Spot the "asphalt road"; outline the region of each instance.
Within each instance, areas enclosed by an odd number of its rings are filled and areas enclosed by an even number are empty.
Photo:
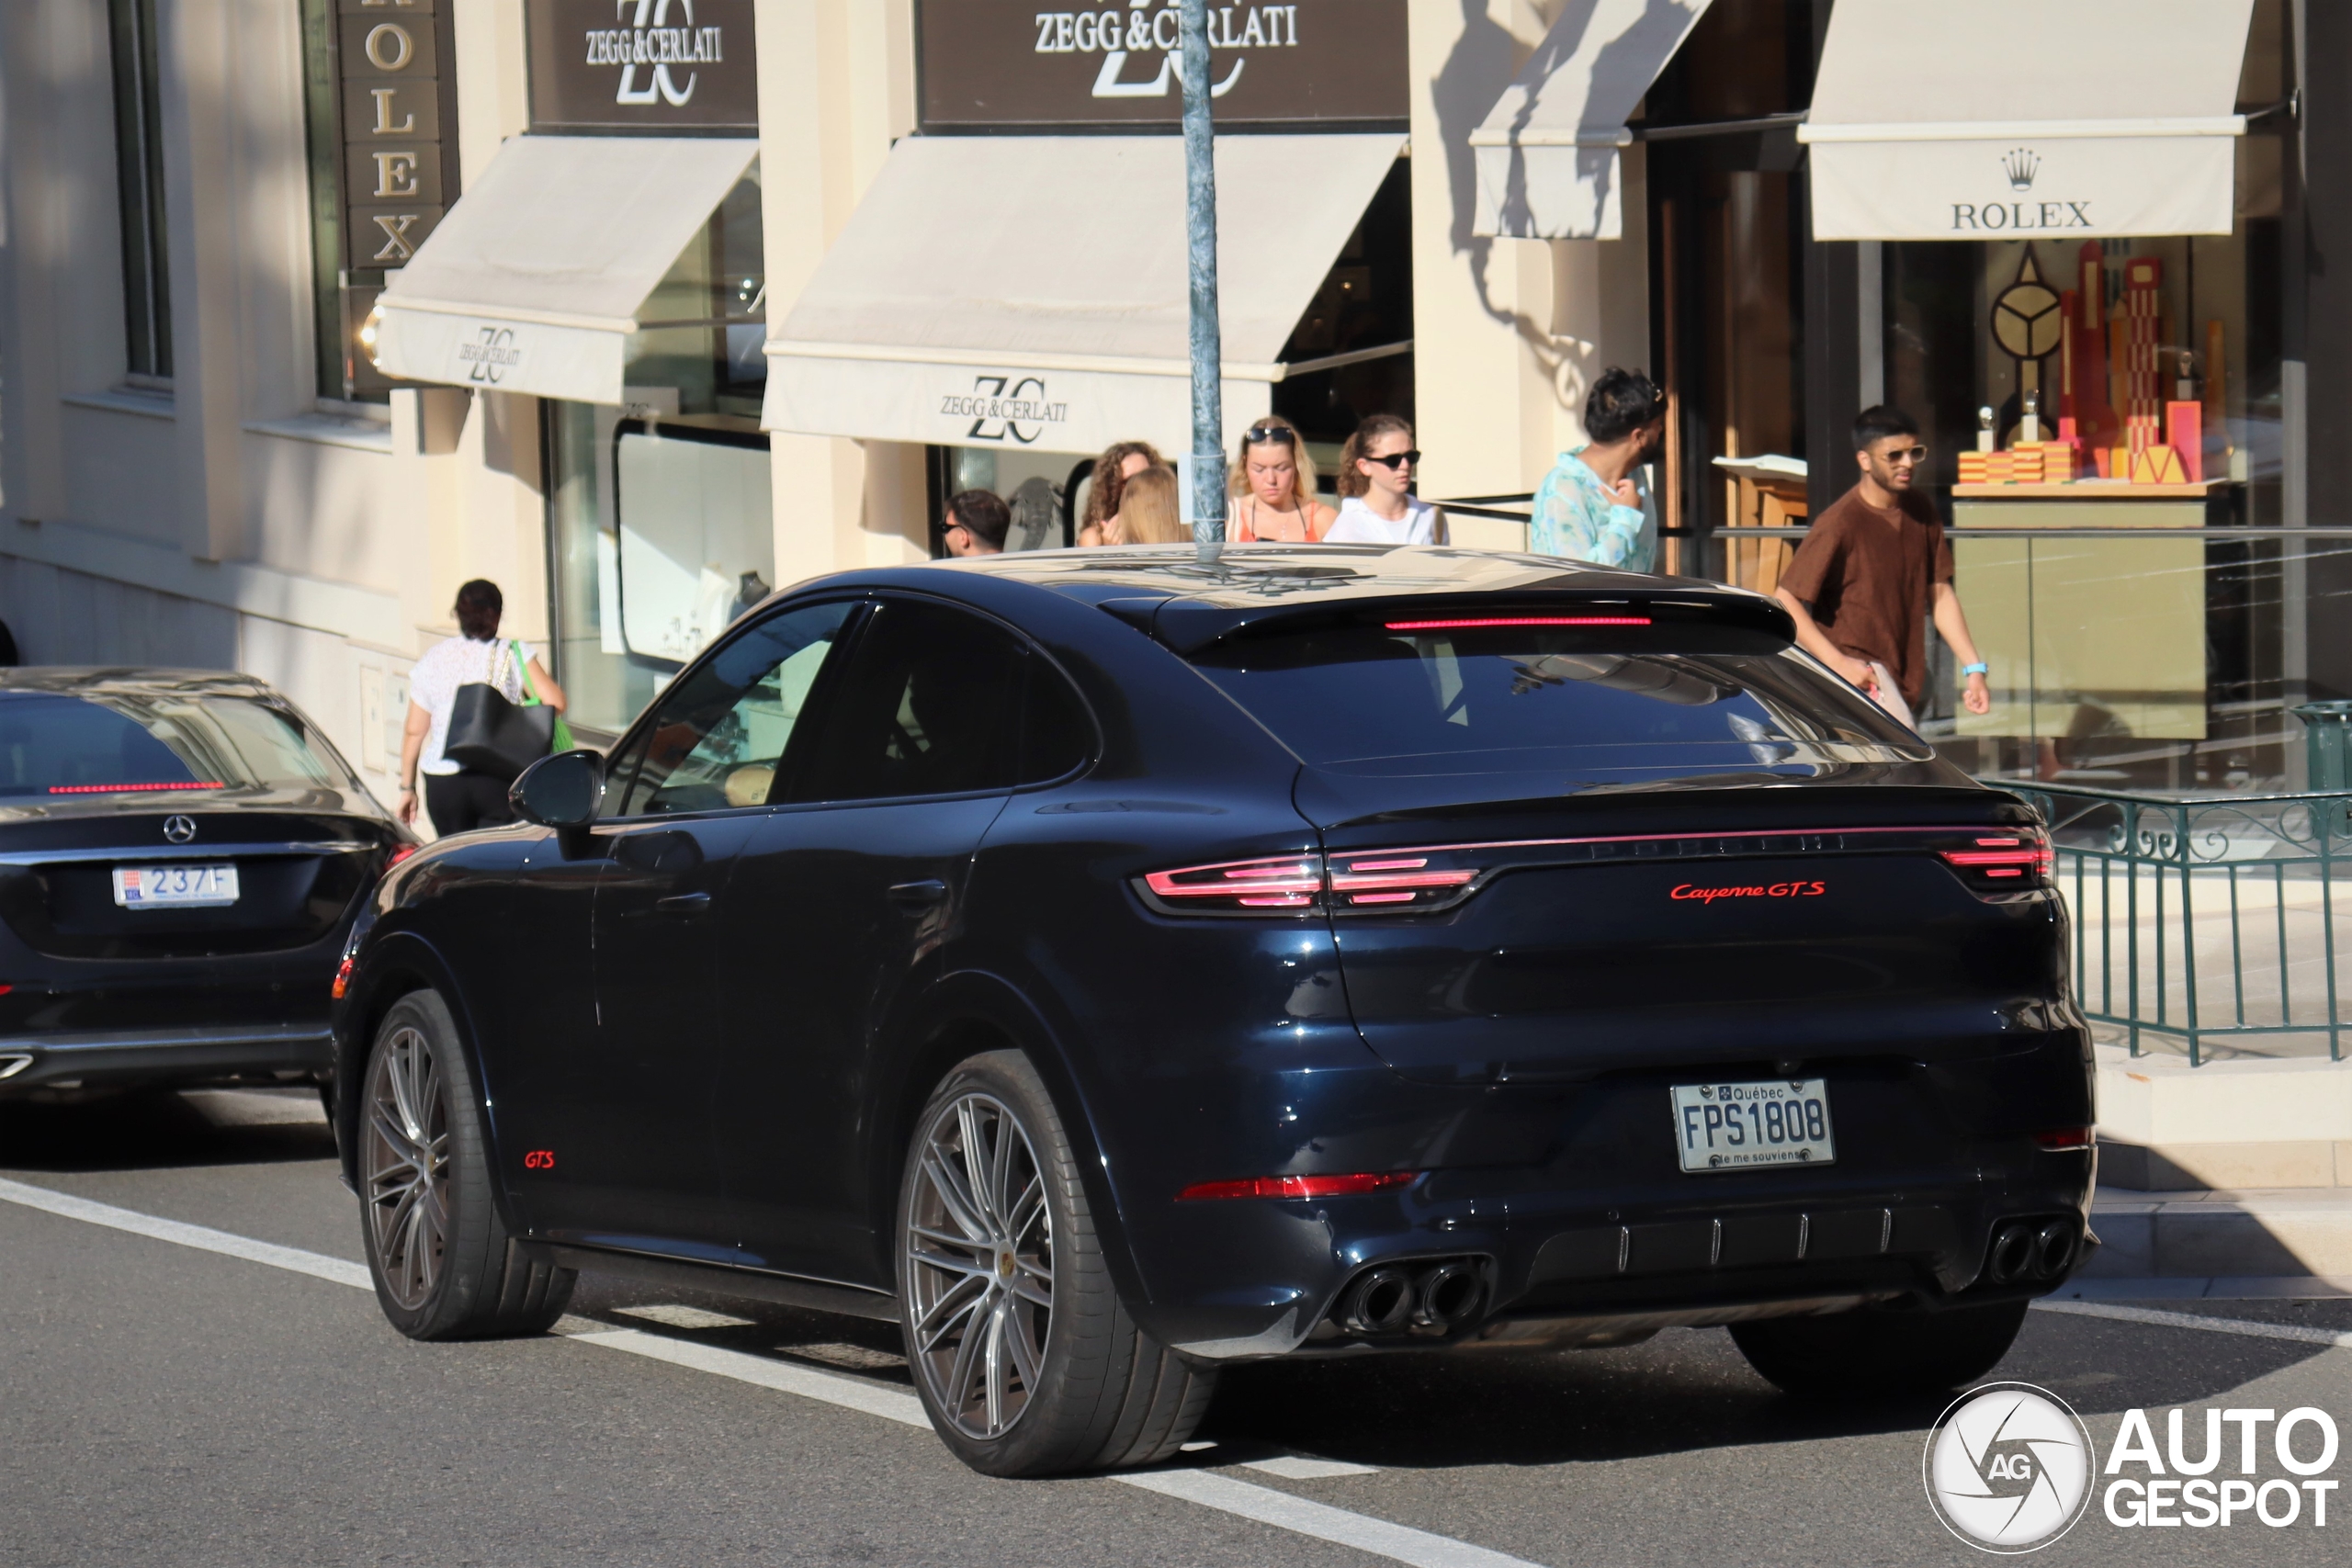
[[[1644,1346],[1610,1351],[1246,1367],[1228,1372],[1196,1452],[1145,1481],[997,1482],[969,1473],[907,1415],[908,1383],[890,1327],[589,1277],[557,1334],[531,1340],[428,1346],[403,1341],[334,1262],[229,1255],[191,1225],[349,1265],[360,1258],[355,1202],[337,1182],[316,1103],[296,1093],[213,1092],[74,1108],[0,1107],[0,1564],[1840,1564],[1985,1562],[1939,1525],[1921,1492],[1921,1444],[1941,1402],[1826,1411],[1781,1397],[1747,1369],[1722,1331],[1669,1331]],[[2352,1427],[2352,1345],[2312,1330],[2352,1331],[2352,1304],[2211,1303],[2179,1323],[2038,1310],[1997,1377],[2041,1384],[2075,1406],[2105,1457],[2127,1409],[2146,1408],[2161,1443],[2167,1408],[2188,1405],[2193,1455],[2206,1406],[2322,1409]],[[2041,1562],[2340,1563],[2352,1501],[2339,1493],[2326,1524],[2162,1529],[2117,1528],[2098,1506]],[[125,1213],[182,1224],[163,1236],[122,1229]],[[2352,1433],[2327,1473],[2352,1479]],[[2242,1324],[2300,1329],[2300,1338],[2250,1336]]]

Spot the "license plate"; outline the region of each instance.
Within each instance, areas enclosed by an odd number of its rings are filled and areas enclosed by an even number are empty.
[[[1691,1174],[1783,1166],[1811,1166],[1833,1163],[1836,1156],[1825,1079],[1676,1085],[1670,1089],[1681,1170]]]
[[[117,866],[112,873],[115,903],[126,908],[222,907],[235,904],[240,895],[238,871],[234,864],[194,864],[158,866]]]

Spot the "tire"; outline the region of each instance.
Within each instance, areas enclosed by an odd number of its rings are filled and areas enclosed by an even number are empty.
[[[2019,1301],[1933,1312],[1903,1312],[1866,1309],[1826,1315],[1784,1317],[1734,1324],[1729,1330],[1736,1344],[1757,1371],[1788,1393],[1809,1397],[1850,1400],[1935,1393],[1974,1382],[2004,1359],[2021,1326],[2029,1303]]]
[[[906,1349],[917,1390],[939,1436],[971,1468],[989,1475],[1027,1478],[1154,1463],[1176,1452],[1206,1414],[1216,1376],[1146,1336],[1128,1316],[1109,1274],[1073,1150],[1044,1085],[1023,1055],[1006,1049],[962,1062],[936,1088],[918,1120],[905,1164],[897,1213],[899,1287]]]
[[[561,1314],[572,1292],[577,1274],[527,1258],[496,1211],[479,1100],[451,1014],[437,992],[423,990],[405,995],[384,1017],[359,1082],[357,1171],[362,1202],[363,1245],[381,1310],[394,1327],[413,1339],[445,1340],[542,1334]]]

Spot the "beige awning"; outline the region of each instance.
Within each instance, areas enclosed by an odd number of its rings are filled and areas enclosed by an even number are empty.
[[[1000,445],[1080,453],[1134,437],[1184,449],[1190,420],[1185,174],[1182,139],[1167,136],[917,136],[901,140],[771,341],[763,425],[772,430],[945,445]],[[1221,136],[1216,144],[1225,423],[1234,429],[1266,410],[1271,383],[1303,370],[1396,350],[1396,344],[1288,366],[1279,356],[1403,146],[1392,134]]]
[[[621,402],[627,341],[648,298],[751,165],[759,145],[750,139],[526,136],[510,139],[380,296],[376,353],[379,367],[392,376],[594,403]]]
[[[1807,144],[1815,240],[1964,240],[2228,233],[2233,226],[2235,141],[2246,124],[2234,107],[2254,0],[1839,0],[1830,19],[1810,114],[1797,134]]]
[[[1556,239],[1617,239],[1622,231],[1621,149],[1633,141],[1626,121],[1705,12],[1712,0],[1572,0],[1471,139],[1478,187],[1472,231],[1485,236]]]

